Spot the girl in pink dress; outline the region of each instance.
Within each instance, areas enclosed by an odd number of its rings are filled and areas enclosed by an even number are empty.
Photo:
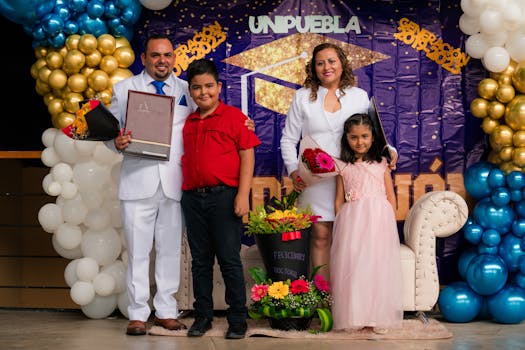
[[[400,245],[394,209],[396,201],[390,170],[375,141],[376,134],[370,117],[366,114],[355,114],[346,120],[341,141],[341,159],[348,163],[337,177],[335,205],[335,218],[330,257],[330,278],[332,286],[334,330],[346,330],[369,329],[381,334],[385,333],[388,328],[400,328],[403,320],[402,295],[402,280],[400,254]]]

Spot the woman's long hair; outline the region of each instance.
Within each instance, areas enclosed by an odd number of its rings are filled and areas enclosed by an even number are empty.
[[[369,115],[365,113],[356,113],[351,116],[345,121],[343,133],[341,139],[341,153],[340,158],[345,162],[355,163],[357,159],[355,153],[351,148],[347,140],[347,135],[350,131],[353,126],[361,125],[365,125],[371,130],[373,139],[372,144],[370,148],[367,153],[363,156],[362,160],[370,162],[374,161],[381,162],[382,159],[381,152],[376,142],[377,138],[376,132],[372,121]]]
[[[318,45],[313,49],[312,58],[306,65],[306,72],[307,76],[304,83],[304,86],[311,89],[310,100],[314,102],[317,98],[318,87],[321,86],[321,82],[316,72],[315,65],[316,56],[321,51],[325,49],[330,48],[335,50],[342,66],[342,73],[338,87],[344,95],[344,89],[355,85],[355,77],[349,61],[341,47],[331,43],[326,42]]]

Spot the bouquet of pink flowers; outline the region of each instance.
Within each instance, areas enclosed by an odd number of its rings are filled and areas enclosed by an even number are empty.
[[[325,151],[315,142],[311,136],[307,135],[301,140],[299,152],[300,154],[300,161],[298,165],[298,174],[305,183],[309,185],[314,183],[324,178],[338,175],[345,165],[345,163],[339,159],[332,156]]]

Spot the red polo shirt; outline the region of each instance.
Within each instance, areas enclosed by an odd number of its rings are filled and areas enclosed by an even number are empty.
[[[225,185],[238,188],[239,182],[240,160],[238,151],[252,148],[259,145],[260,141],[256,135],[245,126],[246,117],[240,109],[224,104],[222,100],[214,112],[203,119],[200,118],[199,110],[189,115],[185,123],[183,130],[184,153],[182,157],[183,190],[188,190],[210,186]]]

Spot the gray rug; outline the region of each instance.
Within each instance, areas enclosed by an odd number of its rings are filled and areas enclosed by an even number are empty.
[[[438,321],[430,318],[426,324],[418,319],[404,319],[402,328],[396,329],[389,329],[386,334],[377,334],[367,330],[354,331],[350,332],[334,331],[323,333],[318,332],[319,326],[319,320],[315,318],[307,331],[283,331],[270,328],[268,320],[255,320],[249,319],[246,337],[262,336],[278,338],[286,338],[293,339],[295,338],[345,340],[351,339],[362,340],[379,340],[383,339],[412,340],[422,340],[451,338],[453,335],[445,326]],[[215,317],[213,323],[213,327],[204,335],[212,337],[224,337],[227,327],[227,320],[223,317]],[[152,326],[149,331],[149,335],[168,336],[186,336],[187,331],[170,331],[158,326]],[[181,320],[189,327],[193,323],[193,319],[188,317]]]

